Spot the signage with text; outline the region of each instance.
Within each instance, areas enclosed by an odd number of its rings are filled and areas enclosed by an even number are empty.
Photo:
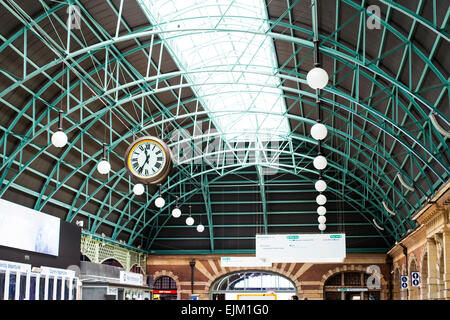
[[[256,257],[260,259],[265,259],[270,262],[303,263],[316,263],[343,262],[346,256],[345,234],[267,234],[256,236]]]
[[[143,277],[141,274],[135,273],[130,272],[120,271],[120,283],[132,284],[137,285],[143,285]]]
[[[8,261],[0,260],[0,269],[4,269],[12,271],[27,272],[31,271],[31,266],[32,265],[13,262]]]
[[[271,267],[273,263],[264,259],[260,259],[256,257],[221,257],[221,267]]]

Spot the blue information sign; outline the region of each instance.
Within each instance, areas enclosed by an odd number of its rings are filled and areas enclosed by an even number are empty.
[[[414,287],[420,286],[421,281],[420,276],[420,272],[411,272],[411,285]]]
[[[402,275],[400,278],[401,281],[400,282],[401,288],[406,289],[408,288],[408,276]]]

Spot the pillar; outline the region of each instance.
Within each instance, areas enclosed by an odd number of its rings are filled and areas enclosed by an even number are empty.
[[[437,265],[437,249],[435,240],[431,238],[427,238],[428,263],[428,299],[435,300],[439,297],[437,296],[438,290],[438,277],[436,265]]]
[[[448,230],[447,230],[443,232],[443,260],[444,276],[444,280],[443,278],[444,283],[443,288],[444,288],[443,299],[448,300],[450,300],[450,231]]]

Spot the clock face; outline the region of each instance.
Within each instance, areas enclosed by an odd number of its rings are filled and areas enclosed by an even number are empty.
[[[133,142],[128,149],[125,155],[125,165],[131,175],[138,181],[146,183],[156,183],[162,180],[167,176],[170,169],[171,162],[170,159],[170,153],[167,146],[161,140],[151,137],[144,137]]]

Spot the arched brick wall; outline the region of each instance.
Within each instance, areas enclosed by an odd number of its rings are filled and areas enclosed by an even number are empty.
[[[167,276],[171,278],[175,281],[177,288],[177,300],[180,300],[181,298],[181,287],[179,279],[179,277],[172,272],[167,270],[162,270],[154,273],[153,276],[154,281],[163,276]]]
[[[221,255],[208,255],[194,256],[190,255],[168,256],[149,256],[147,263],[147,274],[162,275],[164,271],[168,276],[170,271],[177,279],[177,287],[179,284],[179,299],[187,299],[191,294],[191,270],[188,262],[195,258],[194,279],[194,293],[199,295],[199,299],[210,300],[210,290],[214,281],[227,274],[238,271],[256,270],[261,271],[267,271],[281,275],[289,279],[295,284],[299,298],[318,299],[323,299],[323,292],[324,276],[328,277],[331,273],[350,270],[357,270],[365,272],[369,265],[376,265],[380,266],[382,274],[382,291],[386,286],[386,276],[389,272],[389,268],[385,262],[385,255],[381,254],[348,254],[348,263],[331,263],[323,264],[301,263],[275,263],[270,267],[254,268],[243,268],[221,267]],[[387,298],[386,293],[383,297]]]
[[[334,275],[339,273],[351,271],[356,271],[365,273],[367,269],[367,266],[350,264],[352,265],[344,265],[328,270],[328,272],[322,276],[322,278],[320,286],[320,290],[322,294],[322,299],[324,298],[323,294],[324,290],[324,287],[327,280]],[[381,272],[380,276],[381,288],[381,299],[385,298],[386,297],[387,289],[388,284],[383,274]]]

